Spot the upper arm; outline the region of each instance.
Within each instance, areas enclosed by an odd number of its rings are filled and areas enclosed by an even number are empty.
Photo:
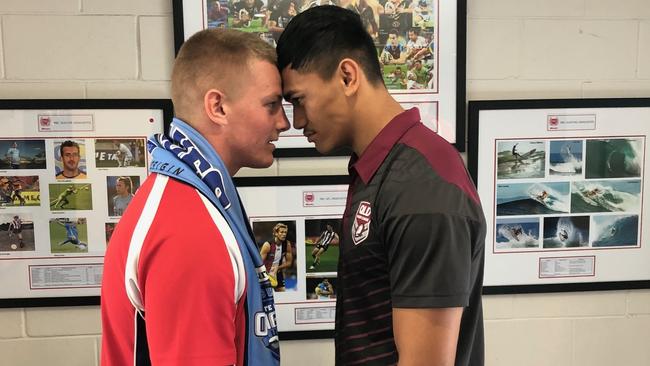
[[[456,186],[441,179],[415,159],[406,159],[398,179],[386,181],[378,194],[377,213],[378,229],[387,253],[393,306],[407,308],[436,308],[463,307],[468,305],[471,291],[472,264],[477,222],[472,219],[473,209],[469,198]]]
[[[288,265],[289,265],[293,264],[291,263],[293,258],[292,246],[290,241],[287,241],[287,243],[285,257]]]
[[[265,242],[262,246],[260,250],[260,255],[263,262],[266,258],[270,249],[270,244],[267,242]]]
[[[415,309],[393,308],[393,323],[394,337],[399,356],[399,366],[454,366],[459,331],[462,312],[462,308],[457,307],[453,308]]]
[[[413,213],[388,219],[386,223],[386,242],[388,253],[392,298],[394,307],[417,308],[464,307],[469,303],[471,264],[471,244],[469,223],[464,219],[456,216],[439,213]]]

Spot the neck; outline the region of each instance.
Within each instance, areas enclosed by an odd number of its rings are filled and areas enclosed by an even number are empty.
[[[182,120],[185,122],[197,131],[201,135],[204,137],[219,156],[227,169],[230,176],[233,177],[238,172],[241,167],[237,162],[232,151],[228,147],[225,135],[222,126],[210,122],[207,116],[203,118],[193,118],[192,121]]]
[[[64,177],[69,178],[73,178],[79,175],[81,173],[77,170],[78,171],[68,171],[64,170],[62,174],[63,174]]]
[[[361,156],[367,147],[388,123],[396,116],[404,111],[400,104],[392,97],[384,87],[373,87],[369,84],[365,90],[360,90],[356,106],[352,109],[354,110],[352,118],[354,122],[354,126],[352,148],[357,156]]]

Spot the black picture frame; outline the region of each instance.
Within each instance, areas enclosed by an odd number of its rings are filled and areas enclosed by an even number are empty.
[[[467,0],[432,0],[437,4],[444,3],[453,4],[455,8],[455,14],[445,14],[444,19],[448,21],[455,15],[455,32],[454,41],[455,47],[453,72],[449,71],[456,80],[452,83],[454,91],[440,91],[441,87],[437,87],[435,92],[414,93],[414,97],[410,98],[408,93],[395,94],[399,102],[409,106],[432,102],[436,104],[435,111],[436,118],[435,129],[445,135],[451,132],[441,132],[443,130],[453,130],[453,141],[450,141],[459,152],[465,152],[466,148],[466,60]],[[206,0],[172,0],[173,10],[174,44],[176,55],[187,36],[188,29],[193,32],[203,29],[204,25],[196,26],[198,21],[195,17],[204,16],[205,9],[202,4],[196,5],[197,1],[204,4]],[[286,147],[281,144],[274,150],[274,157],[278,158],[289,157],[313,157],[322,156],[314,147]],[[349,156],[350,150],[342,149],[329,154],[329,156]],[[192,26],[185,23],[189,16],[192,20]],[[454,125],[440,128],[441,123]],[[428,121],[423,110],[422,109],[424,122]],[[439,74],[442,66],[436,66]],[[448,70],[453,68],[444,67]],[[451,102],[447,101],[451,97]]]
[[[525,283],[502,283],[494,284],[490,276],[496,261],[491,262],[490,257],[501,255],[519,255],[516,251],[500,253],[496,250],[497,225],[496,221],[508,216],[499,216],[497,207],[497,185],[501,186],[534,183],[537,179],[517,177],[509,181],[498,173],[499,156],[507,156],[507,152],[503,152],[497,147],[497,143],[532,140],[549,140],[545,148],[550,153],[545,158],[544,177],[540,181],[548,180],[552,170],[550,154],[552,147],[551,142],[559,141],[584,140],[585,147],[581,155],[582,166],[586,166],[590,158],[586,145],[588,140],[616,140],[619,135],[624,137],[641,135],[647,137],[645,130],[647,123],[639,121],[639,111],[643,109],[650,117],[650,98],[598,98],[594,99],[550,99],[470,101],[468,105],[468,169],[481,195],[488,224],[488,232],[495,232],[486,238],[486,266],[484,294],[504,294],[645,289],[650,288],[650,274],[637,273],[629,278],[608,278],[616,275],[598,276],[598,262],[606,262],[598,256],[606,256],[609,248],[613,252],[616,247],[598,248],[590,240],[588,249],[571,251],[549,250],[548,255],[552,257],[566,253],[566,258],[578,258],[582,255],[595,258],[593,278],[571,277],[559,278],[555,281],[540,277],[540,281],[529,281]],[[574,181],[607,180],[590,177],[585,172],[566,178],[560,175],[551,179],[557,181],[569,180],[571,192],[575,194]],[[578,122],[590,127],[593,121],[593,129],[584,130],[561,127],[577,123],[570,120],[570,116],[594,116]],[[648,245],[643,243],[644,236],[642,226],[637,229],[637,246],[628,248],[630,253],[634,250],[647,252]],[[557,215],[567,217],[585,214],[571,206],[567,213]],[[643,164],[640,175],[641,187],[647,184],[644,179],[646,170]],[[545,256],[544,250],[533,249],[529,254]],[[616,213],[590,213],[590,225],[595,225],[592,216]],[[641,195],[640,217],[644,216],[643,196]],[[540,214],[540,222],[545,223],[545,218],[554,214]],[[508,126],[513,127],[515,122],[522,125],[513,132]],[[484,196],[486,192],[494,197],[491,201]],[[534,131],[518,134],[523,128]],[[637,113],[627,118],[626,112]],[[527,212],[513,218],[526,217]],[[619,116],[614,123],[611,116]],[[514,268],[508,272],[517,273]],[[643,161],[647,160],[647,150]],[[607,264],[599,266],[607,268]]]
[[[144,114],[140,117],[149,116],[146,111],[156,111],[161,120],[157,121],[152,117],[148,119],[148,123],[153,123],[152,128],[159,127],[160,132],[168,130],[173,114],[172,102],[167,99],[38,99],[34,100],[28,99],[0,99],[0,111],[30,111],[35,110],[39,113],[45,113],[52,116],[59,116],[58,112],[64,112],[72,110],[79,111],[89,110],[95,112],[126,111],[133,110]],[[85,295],[75,296],[23,297],[6,297],[0,298],[0,308],[29,307],[78,306],[100,305],[100,296],[89,296]],[[90,255],[83,258],[88,258],[92,265],[96,265],[98,261],[103,261],[103,255]],[[40,177],[49,175],[49,169],[42,168],[36,173],[32,170],[27,170]],[[0,175],[10,175],[15,171],[4,168],[0,168]],[[4,214],[11,211],[9,207],[1,207],[0,214]],[[19,135],[7,137],[3,136],[2,140],[14,139],[20,140]],[[0,268],[4,260],[11,259],[20,259],[2,256],[0,260]],[[64,260],[69,257],[52,257],[51,259],[61,258],[63,265],[67,265]],[[15,126],[15,131],[21,131],[20,126]],[[33,120],[35,126],[42,121]],[[21,259],[30,261],[30,256]],[[119,124],[119,120],[110,122]],[[23,209],[22,213],[31,213]],[[35,260],[44,259],[37,256]],[[43,135],[44,139],[52,138]],[[120,138],[118,135],[110,138]],[[99,294],[99,288],[95,287],[97,291]],[[32,131],[37,127],[32,126]],[[71,136],[76,132],[70,132]]]

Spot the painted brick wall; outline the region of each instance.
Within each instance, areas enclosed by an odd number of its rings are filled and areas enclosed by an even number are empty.
[[[589,97],[650,97],[650,0],[468,0],[468,99],[574,98]],[[173,43],[171,2],[167,0],[0,0],[0,98],[170,98],[169,76],[173,59]],[[550,365],[555,366],[645,366],[650,365],[650,290],[583,293],[491,296],[485,297],[486,357],[488,366]],[[98,364],[101,328],[98,307],[0,309],[0,365],[90,366]],[[243,169],[239,175],[346,174],[346,158],[294,159],[278,159],[269,169],[259,170]],[[283,342],[283,365],[333,366],[333,343],[330,339]]]

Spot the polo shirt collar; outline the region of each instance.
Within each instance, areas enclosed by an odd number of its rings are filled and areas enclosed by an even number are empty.
[[[410,128],[420,122],[420,116],[418,108],[414,107],[399,114],[392,119],[379,133],[366,148],[360,157],[353,153],[348,166],[348,172],[352,175],[354,170],[366,185],[373,176],[393,147]]]

